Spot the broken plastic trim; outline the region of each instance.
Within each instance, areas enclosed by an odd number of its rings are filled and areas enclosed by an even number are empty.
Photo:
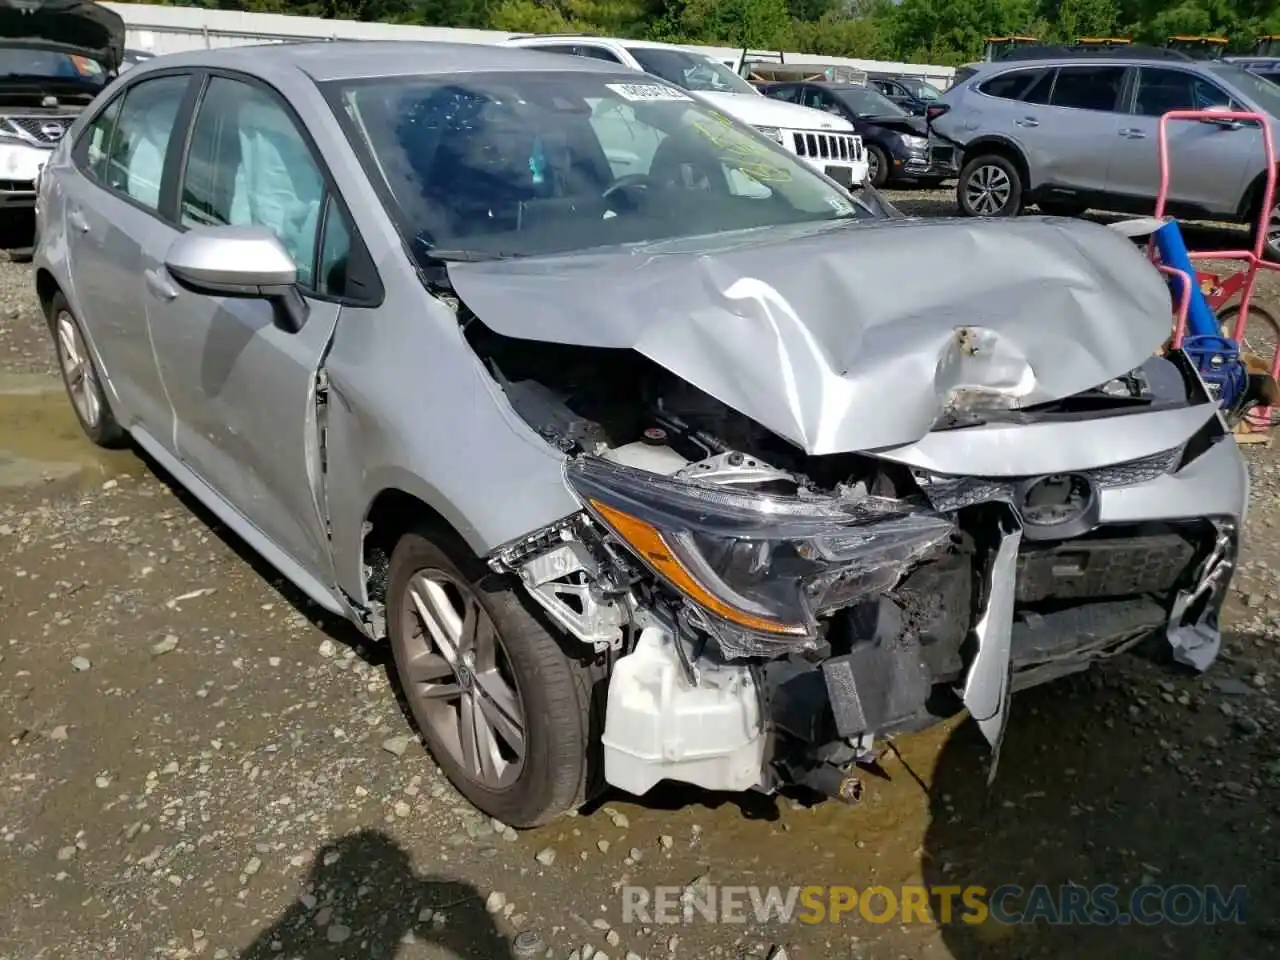
[[[872,592],[890,588],[912,563],[953,535],[953,520],[908,501],[868,496],[792,497],[755,493],[697,481],[676,479],[616,465],[591,456],[566,462],[566,479],[593,518],[611,532],[651,571],[693,605],[696,621],[717,639],[725,657],[774,656],[814,646],[818,632],[817,615]]]

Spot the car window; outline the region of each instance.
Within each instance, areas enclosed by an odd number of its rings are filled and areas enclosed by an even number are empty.
[[[1115,111],[1126,70],[1124,66],[1068,66],[1059,68],[1057,79],[1054,85],[1051,102],[1053,106],[1099,111]]]
[[[1034,69],[1032,70],[1017,70],[1004,73],[978,84],[977,89],[983,94],[1001,99],[1020,100],[1025,92],[1030,88],[1049,71]]]
[[[319,294],[341,298],[347,295],[347,272],[352,243],[351,237],[352,231],[345,213],[335,199],[330,195],[326,206],[315,287]]]
[[[923,80],[913,80],[908,82],[910,94],[917,99],[924,101],[933,101],[938,99],[941,95],[941,91],[930,83]]]
[[[723,64],[706,55],[676,48],[637,47],[626,48],[643,70],[687,90],[729,93],[739,93],[756,95],[757,91],[743,78]]]
[[[124,100],[124,96],[116,96],[91,122],[83,135],[86,142],[84,150],[85,163],[90,173],[104,183],[119,189],[121,185],[112,183],[109,176],[108,159],[111,141],[117,127],[119,116]]]
[[[606,48],[593,45],[580,44],[571,46],[569,50],[575,55],[600,60],[613,63],[621,63],[622,61],[611,51]]]
[[[313,286],[317,226],[326,184],[309,147],[286,110],[273,95],[257,86],[221,77],[212,78],[196,115],[181,193],[181,222],[185,225],[256,225],[271,228],[296,263],[300,285]]]
[[[1143,66],[1140,71],[1134,109],[1135,113],[1148,116],[1159,116],[1172,110],[1205,109],[1211,107],[1237,107],[1230,96],[1214,84],[1192,73],[1180,70]]]
[[[906,110],[878,91],[866,87],[849,84],[842,85],[826,91],[827,95],[839,100],[857,117],[905,117],[909,116]]]
[[[467,256],[534,256],[622,244],[647,243],[780,225],[875,217],[872,209],[812,172],[802,161],[676,87],[653,77],[573,71],[528,71],[332,81],[321,83],[370,177],[378,186],[409,249],[426,261],[434,250],[465,251]]]
[[[15,82],[26,80],[67,80],[83,84],[88,88],[100,89],[105,86],[108,78],[106,70],[98,60],[83,55],[21,46],[0,46],[0,80]]]
[[[1280,87],[1270,79],[1237,68],[1233,63],[1211,64],[1205,70],[1238,92],[1251,103],[1250,109],[1260,109],[1271,115],[1273,125],[1280,121]]]
[[[592,107],[591,124],[595,134],[604,146],[605,154],[615,179],[632,174],[646,175],[650,169],[654,155],[665,136],[664,132],[638,120],[632,105],[605,98],[591,98],[588,102]]]
[[[813,87],[805,87],[800,100],[802,106],[829,112],[838,112],[838,109],[830,95],[824,90]]]
[[[802,91],[800,87],[791,85],[787,86],[768,87],[763,90],[764,94],[771,98],[785,101],[793,103],[798,103]]]
[[[160,188],[165,159],[178,110],[186,93],[189,78],[183,74],[146,80],[130,87],[123,95],[123,102],[109,137],[103,140],[107,156],[99,161],[103,182],[152,210],[158,209]]]
[[[1055,70],[1050,69],[1041,72],[1020,97],[1021,102],[1044,105],[1049,104],[1054,85],[1056,74]]]

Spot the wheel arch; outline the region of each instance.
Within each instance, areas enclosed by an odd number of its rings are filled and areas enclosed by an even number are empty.
[[[1262,200],[1266,182],[1266,170],[1257,173],[1243,193],[1237,207],[1237,217],[1241,222],[1252,223],[1261,215],[1260,205]],[[1275,200],[1280,201],[1280,174],[1277,179]]]
[[[35,271],[35,283],[37,296],[43,313],[47,321],[51,321],[50,312],[52,301],[55,295],[63,291],[55,276],[47,268],[41,267]]]
[[[1012,141],[1000,135],[985,135],[965,145],[962,152],[961,170],[971,161],[981,156],[991,154],[1002,156],[1014,165],[1023,181],[1025,192],[1032,189],[1028,162],[1022,149]]]
[[[400,479],[382,487],[370,500],[364,512],[360,546],[364,597],[356,599],[376,610],[380,610],[385,600],[388,569],[391,555],[401,537],[411,530],[427,530],[465,545],[481,560],[487,552],[472,529],[464,523],[442,498],[410,480]]]

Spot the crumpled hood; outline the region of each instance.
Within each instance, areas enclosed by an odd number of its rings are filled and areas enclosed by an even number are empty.
[[[1050,217],[996,221],[966,220],[839,222],[673,241],[648,246],[523,260],[449,264],[448,273],[459,297],[487,327],[508,337],[600,347],[633,349],[812,454],[870,450],[915,442],[928,432],[948,406],[994,390],[1023,408],[1090,389],[1143,363],[1170,334],[1170,298],[1163,279],[1129,241],[1102,225]]]
[[[0,39],[46,45],[55,45],[79,52],[98,60],[107,71],[117,70],[122,60],[126,29],[120,14],[92,0],[0,0]]]
[[[697,91],[697,96],[723,112],[749,125],[766,126],[804,130],[825,130],[851,132],[854,126],[846,119],[827,112],[762,96],[743,93]]]

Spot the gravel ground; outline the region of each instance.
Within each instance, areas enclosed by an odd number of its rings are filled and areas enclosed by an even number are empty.
[[[792,958],[1156,957],[1262,957],[1280,954],[1280,927],[1268,907],[1280,898],[1277,714],[1280,552],[1273,541],[1280,463],[1261,445],[1246,448],[1254,485],[1243,562],[1230,603],[1224,656],[1205,677],[1172,675],[1133,657],[1017,698],[996,785],[987,792],[973,726],[954,722],[902,741],[856,808],[671,790],[640,800],[618,796],[547,827],[520,834],[477,815],[445,782],[413,735],[393,689],[387,655],[310,605],[136,453],[102,454],[81,438],[57,380],[27,268],[0,262],[0,804],[0,958],[505,958],[516,931],[537,931],[550,956],[564,958],[763,957],[781,945]],[[623,924],[620,885],[787,884],[914,884],[1244,885],[1248,887],[1245,924],[1125,927],[872,923],[860,918],[815,925]],[[909,214],[945,215],[955,208],[949,192],[893,194]],[[1208,227],[1194,242],[1237,244],[1232,232]],[[1261,296],[1280,308],[1280,291],[1268,282]]]

